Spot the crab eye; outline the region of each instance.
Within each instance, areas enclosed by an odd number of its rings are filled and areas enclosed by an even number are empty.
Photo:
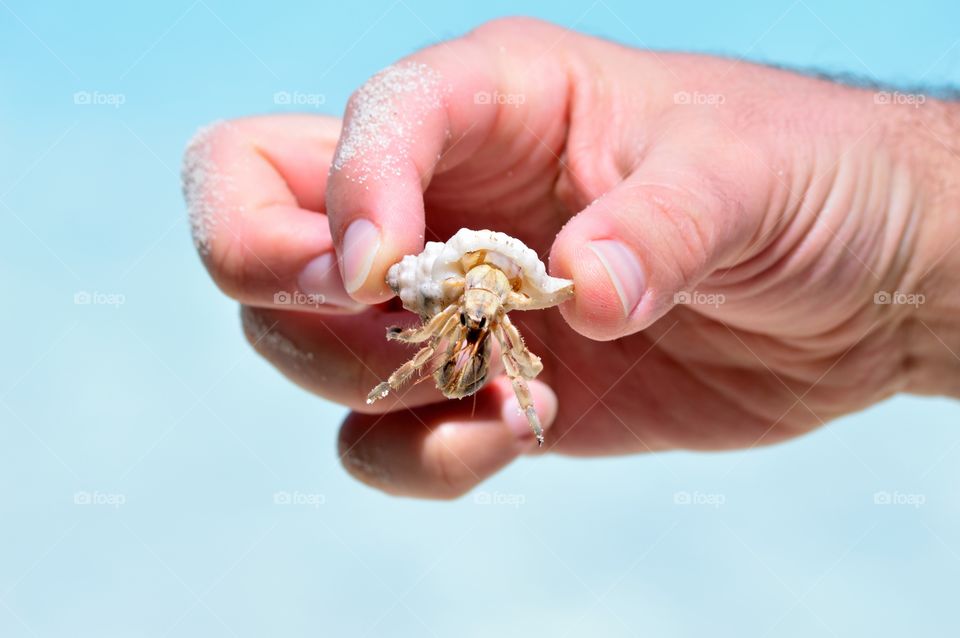
[[[483,329],[485,327],[487,319],[486,316],[482,316],[479,323],[479,328]]]
[[[465,313],[461,312],[460,315],[460,321],[461,325],[466,325],[466,317]]]

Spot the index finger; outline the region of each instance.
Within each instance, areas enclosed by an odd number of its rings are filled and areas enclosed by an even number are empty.
[[[440,165],[444,171],[458,165],[478,151],[494,130],[505,130],[504,121],[515,122],[524,115],[516,109],[476,98],[510,91],[510,84],[522,81],[515,60],[534,53],[523,50],[534,45],[525,35],[532,30],[557,29],[539,22],[514,20],[482,28],[468,36],[421,51],[371,78],[351,97],[345,116],[344,129],[335,154],[327,190],[327,209],[346,290],[358,301],[372,303],[382,301],[391,294],[384,281],[388,268],[404,256],[421,251],[426,227],[423,194]],[[503,54],[504,31],[509,31],[514,45],[508,57]]]

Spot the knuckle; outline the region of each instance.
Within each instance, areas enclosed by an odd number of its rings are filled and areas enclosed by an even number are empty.
[[[240,315],[241,325],[244,336],[248,343],[256,349],[259,343],[265,335],[267,327],[271,324],[267,323],[268,318],[258,309],[254,307],[241,305]]]
[[[658,224],[670,230],[671,256],[682,279],[688,281],[701,275],[709,267],[716,243],[715,225],[711,218],[712,211],[707,211],[689,193],[673,188],[661,190],[647,190],[643,196],[643,205],[647,207]]]
[[[365,431],[358,431],[354,428],[346,427],[340,429],[338,437],[338,456],[343,467],[353,476],[362,482],[382,490],[389,494],[399,494],[386,463],[375,454],[374,449],[369,445],[364,445],[363,440]]]
[[[213,247],[206,255],[202,255],[203,261],[213,281],[222,292],[232,298],[240,300],[245,299],[250,291],[251,277],[245,251],[240,240],[236,238],[235,233],[231,230],[225,232],[214,242]]]
[[[532,32],[553,31],[563,30],[562,28],[537,18],[518,16],[513,17],[501,17],[490,20],[480,25],[471,31],[469,35],[481,38],[491,37],[498,39],[508,34],[520,33],[525,34]]]
[[[187,209],[194,244],[202,260],[218,287],[230,296],[235,296],[243,287],[246,269],[245,258],[241,242],[228,213],[225,197],[233,186],[232,179],[222,168],[222,159],[231,155],[243,138],[238,128],[232,121],[221,121],[203,127],[196,133],[188,144],[184,154],[181,169],[182,190]]]

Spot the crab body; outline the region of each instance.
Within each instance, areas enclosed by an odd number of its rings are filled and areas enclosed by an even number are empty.
[[[447,398],[461,398],[472,395],[487,381],[492,353],[493,340],[487,331],[472,329],[464,329],[461,338],[451,340],[448,345],[444,361],[434,373],[437,386]]]
[[[389,328],[386,337],[411,343],[427,343],[414,357],[371,391],[366,402],[371,403],[385,396],[434,359],[436,351],[444,353],[433,373],[438,389],[448,398],[460,398],[474,394],[488,378],[494,339],[499,344],[505,372],[512,384],[521,407],[539,442],[543,442],[542,431],[526,382],[536,377],[542,369],[541,360],[527,349],[520,334],[507,316],[510,311],[548,308],[569,298],[573,293],[573,281],[548,276],[545,266],[534,251],[515,238],[494,231],[461,229],[445,243],[428,242],[420,254],[407,256],[389,269],[387,283],[399,296],[405,308],[419,314],[423,322],[420,327],[405,330]]]

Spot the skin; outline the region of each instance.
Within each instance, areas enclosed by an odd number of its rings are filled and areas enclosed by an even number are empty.
[[[414,353],[383,336],[386,325],[415,326],[417,318],[401,309],[383,282],[389,265],[464,226],[505,231],[549,258],[550,274],[575,280],[576,297],[559,308],[510,315],[545,369],[531,388],[547,437],[541,452],[591,456],[679,449],[713,450],[751,447],[784,441],[899,392],[960,395],[956,241],[960,194],[960,113],[955,105],[925,97],[921,105],[878,99],[875,92],[739,61],[632,49],[524,18],[491,22],[459,39],[418,52],[409,59],[427,65],[443,77],[443,100],[435,107],[404,93],[393,96],[393,116],[416,132],[409,140],[385,138],[400,160],[387,175],[359,182],[356,160],[330,171],[340,131],[340,121],[322,116],[267,116],[234,121],[209,132],[208,160],[234,184],[226,190],[219,179],[201,187],[217,205],[217,226],[203,260],[221,289],[244,304],[245,329],[258,351],[297,383],[352,410],[340,429],[340,455],[358,479],[393,494],[446,498],[462,494],[521,454],[538,450],[502,373],[472,399],[446,402],[428,379],[369,407],[363,402],[368,391]],[[300,270],[314,258],[335,250],[342,270],[350,270],[343,240],[348,224],[363,217],[381,231],[380,244],[352,304],[335,274],[327,297],[341,304],[298,308],[273,303],[276,291],[296,291]],[[640,267],[620,288],[640,298],[628,313],[591,240],[619,240]],[[923,303],[874,304],[877,292],[923,294]],[[345,123],[358,116],[356,98],[347,109]],[[477,94],[507,96],[492,104]]]

